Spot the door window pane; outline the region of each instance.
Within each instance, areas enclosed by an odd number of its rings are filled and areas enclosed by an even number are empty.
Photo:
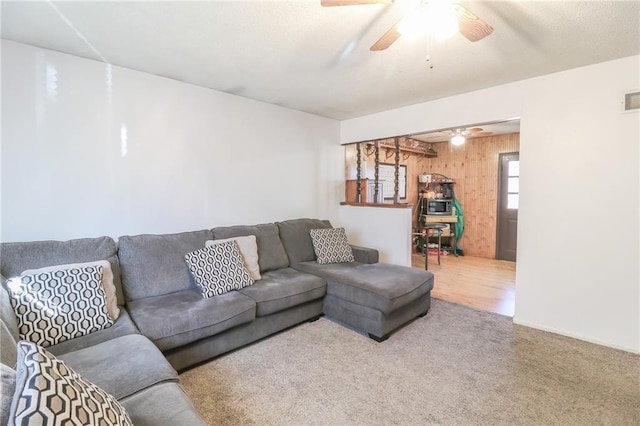
[[[508,178],[508,188],[507,192],[510,193],[518,193],[519,191],[519,177],[512,177]]]
[[[507,208],[510,209],[518,209],[519,194],[508,194],[507,203]]]
[[[519,176],[519,160],[515,161],[509,161],[508,164],[508,176]]]

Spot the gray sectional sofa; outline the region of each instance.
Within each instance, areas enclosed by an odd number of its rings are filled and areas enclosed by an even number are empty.
[[[74,240],[62,242],[50,241],[15,243],[3,243],[0,247],[0,271],[3,277],[13,277],[28,269],[98,260],[108,260],[114,273],[114,281],[121,314],[111,327],[48,347],[47,350],[65,362],[81,375],[118,399],[125,408],[136,426],[153,425],[205,425],[188,397],[179,385],[177,373],[153,343],[141,334],[124,306],[124,298],[120,281],[117,245],[111,237],[101,237]],[[16,363],[16,345],[20,338],[16,318],[4,284],[0,290],[0,363],[12,368]],[[6,402],[11,400],[11,395],[4,394],[12,388],[6,381],[3,372],[2,401],[3,418],[8,412]]]
[[[355,263],[317,264],[309,230],[332,227],[330,222],[312,219],[296,219],[288,221],[250,226],[230,226],[175,234],[122,236],[117,243],[109,237],[91,238],[61,242],[53,241],[14,243],[3,243],[0,247],[0,271],[4,277],[17,276],[24,270],[48,266],[108,259],[113,270],[120,316],[111,327],[46,348],[83,376],[117,398],[127,410],[135,425],[197,425],[203,422],[179,384],[176,370],[182,370],[305,321],[312,321],[325,314],[379,341],[386,339],[393,330],[428,311],[434,275],[427,271],[379,263],[377,250],[352,246]],[[202,248],[208,240],[238,237],[254,234],[257,244],[261,278],[251,286],[206,299],[202,297],[184,260],[185,254]],[[0,294],[1,362],[10,367],[15,365],[15,346],[20,337],[7,292],[2,287]]]

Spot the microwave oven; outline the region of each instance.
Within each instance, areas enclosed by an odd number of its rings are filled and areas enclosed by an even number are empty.
[[[452,199],[430,199],[426,200],[427,207],[426,212],[427,215],[452,215]]]

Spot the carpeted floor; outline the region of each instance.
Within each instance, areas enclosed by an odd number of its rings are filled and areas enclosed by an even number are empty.
[[[181,374],[182,384],[207,422],[212,425],[416,425],[436,424],[481,425],[513,424],[524,425],[640,425],[640,356],[512,324],[511,318],[434,299],[429,315],[409,324],[392,335],[386,342],[378,343],[356,332],[325,318],[304,324],[235,351]]]

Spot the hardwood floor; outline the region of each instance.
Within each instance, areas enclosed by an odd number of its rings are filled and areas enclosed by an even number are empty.
[[[437,255],[429,255],[429,269],[435,276],[435,286],[431,296],[444,300],[510,316],[514,316],[515,286],[515,263],[467,256],[461,256],[457,257],[452,255],[441,256],[441,265],[437,265]],[[411,266],[424,269],[424,257],[419,253],[413,253]]]

